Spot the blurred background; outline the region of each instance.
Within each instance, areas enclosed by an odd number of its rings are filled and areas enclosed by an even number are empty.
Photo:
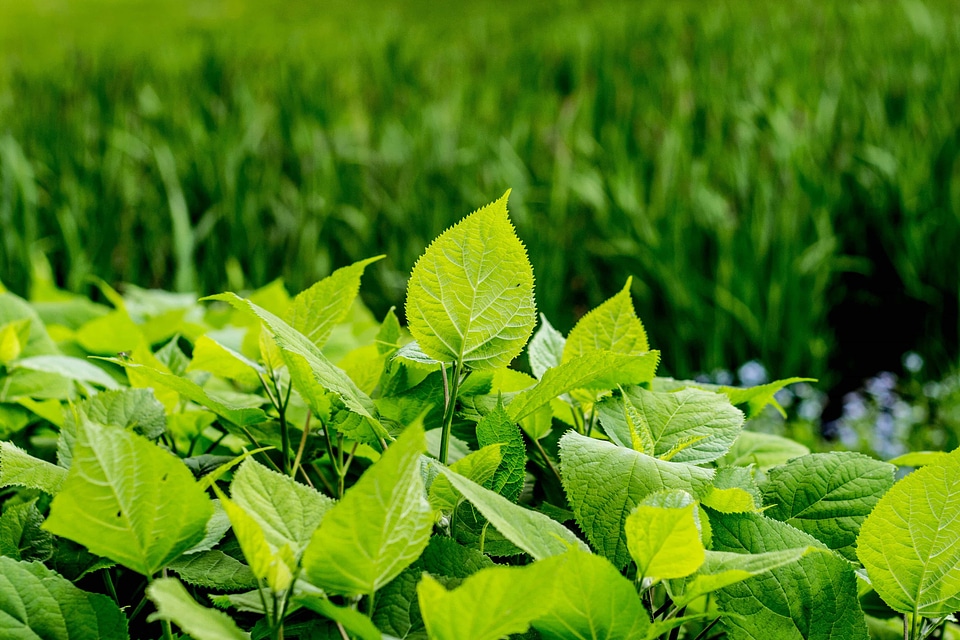
[[[960,332],[960,17],[955,0],[776,2],[479,1],[474,3],[209,0],[0,0],[0,282],[25,297],[37,279],[96,296],[89,279],[203,293],[254,288],[281,277],[293,293],[351,261],[382,253],[389,257],[367,270],[363,298],[377,316],[402,303],[409,270],[428,242],[450,224],[511,188],[510,212],[535,268],[539,309],[565,333],[585,311],[618,291],[631,274],[637,310],[663,357],[662,374],[741,384],[800,374],[820,381],[780,397],[800,419],[826,423],[826,436],[843,441],[945,420],[960,425],[960,412],[944,398],[960,397],[956,370]]]

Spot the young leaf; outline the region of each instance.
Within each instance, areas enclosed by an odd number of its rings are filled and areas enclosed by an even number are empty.
[[[960,450],[955,450],[942,463],[922,467],[896,483],[880,500],[861,526],[857,544],[857,556],[867,571],[873,587],[886,603],[896,611],[935,618],[960,609]]]
[[[532,372],[537,379],[541,379],[546,371],[561,364],[566,340],[563,335],[552,326],[544,315],[540,313],[541,324],[528,345],[528,353]]]
[[[692,389],[685,389],[671,393],[652,392],[640,387],[627,387],[621,398],[609,397],[597,404],[597,411],[604,431],[621,446],[631,446],[631,434],[627,418],[630,405],[642,416],[654,441],[655,456],[663,456],[675,448],[685,439],[700,438],[685,447],[679,448],[671,458],[675,462],[698,464],[712,461],[724,455],[737,438],[744,421],[744,414],[734,407],[724,395]]]
[[[531,621],[544,615],[552,607],[553,584],[548,575],[538,564],[521,567],[491,567],[478,572],[468,578],[458,587],[450,591],[428,574],[424,574],[418,588],[420,609],[429,637],[435,640],[496,640],[510,634],[523,633],[528,629]]]
[[[494,477],[491,489],[514,502],[518,500],[524,485],[526,460],[526,450],[520,430],[504,409],[502,403],[498,403],[497,407],[480,420],[475,429],[479,446],[483,447],[492,444],[502,444],[501,453],[502,459]]]
[[[856,559],[854,545],[862,523],[881,498],[894,483],[895,466],[852,451],[810,454],[769,470],[761,487],[764,503],[769,506],[765,513],[768,517],[785,522],[813,536],[832,549],[838,550],[850,560]]]
[[[639,640],[645,638],[650,625],[650,620],[631,581],[623,577],[605,558],[580,551],[572,550],[551,560],[557,566],[550,578],[556,585],[551,610],[545,615],[532,621],[532,625],[545,640]]]
[[[722,622],[731,640],[763,638],[794,638],[867,640],[867,630],[858,599],[856,578],[852,566],[840,556],[828,550],[816,539],[788,525],[759,514],[721,514],[709,512],[713,535],[713,548],[718,551],[756,554],[810,547],[824,550],[803,555],[797,562],[784,565],[717,591],[720,610],[737,615],[724,615]]]
[[[148,621],[163,620],[171,621],[196,640],[249,640],[250,635],[240,629],[232,619],[222,612],[199,605],[190,595],[179,581],[174,578],[161,578],[152,581],[146,590],[146,594],[156,605],[157,611],[148,617]]]
[[[292,549],[287,545],[273,548],[267,541],[264,532],[257,521],[245,509],[222,494],[218,488],[213,486],[230,521],[237,540],[250,569],[257,580],[263,580],[274,593],[286,591],[292,583],[297,562]]]
[[[299,391],[307,385],[297,384],[308,375],[325,389],[337,395],[349,409],[377,423],[376,410],[372,400],[358,388],[343,371],[333,365],[308,338],[291,327],[277,316],[251,302],[232,293],[224,293],[204,299],[225,301],[236,308],[250,313],[257,317],[271,330],[289,368],[295,386]]]
[[[659,351],[649,351],[641,355],[626,355],[597,351],[568,361],[557,367],[547,370],[536,385],[525,391],[518,393],[508,405],[507,410],[513,420],[518,422],[555,398],[574,389],[587,388],[600,390],[613,388],[621,384],[638,384],[652,380],[659,360]]]
[[[148,439],[155,439],[164,433],[166,426],[166,418],[163,405],[157,400],[152,390],[124,388],[119,390],[101,392],[77,405],[78,410],[91,421],[108,426],[118,426],[133,430]]]
[[[4,638],[18,639],[71,640],[97,640],[104,638],[123,640],[129,638],[126,617],[109,597],[85,592],[38,562],[19,562],[11,558],[0,556],[0,629]]]
[[[287,320],[290,326],[304,335],[317,347],[322,347],[335,326],[345,318],[359,291],[361,278],[366,266],[383,258],[383,255],[359,261],[351,265],[336,270],[329,276],[319,281],[296,296],[287,313]]]
[[[712,488],[701,497],[701,503],[717,511],[725,513],[737,513],[759,511],[763,504],[762,495],[753,474],[753,469],[749,467],[720,467],[714,477]]]
[[[169,564],[168,568],[176,572],[183,581],[193,585],[227,591],[238,591],[254,589],[258,587],[257,578],[252,571],[249,566],[218,550],[208,550],[190,555],[185,555]]]
[[[0,442],[0,487],[13,486],[22,486],[43,491],[51,495],[58,494],[67,475],[67,470],[32,456],[9,441]]]
[[[340,623],[345,630],[360,640],[381,640],[382,634],[374,625],[370,618],[366,617],[357,610],[335,605],[327,598],[314,594],[304,594],[296,598],[296,602],[321,615],[326,618]]]
[[[793,377],[788,379],[779,380],[753,387],[736,387],[703,383],[686,380],[676,380],[672,378],[658,378],[654,381],[652,386],[655,391],[666,392],[671,392],[686,388],[693,388],[725,394],[733,405],[745,407],[748,418],[758,415],[767,405],[771,405],[786,418],[786,412],[775,399],[775,394],[788,385],[803,382],[816,382],[816,379],[808,378]]]
[[[704,547],[701,541],[696,500],[688,493],[678,490],[653,493],[636,506],[626,519],[624,525],[628,551],[637,564],[638,577],[660,579],[682,578],[695,572],[704,561]]]
[[[414,424],[401,434],[398,438],[346,493],[342,501],[326,513],[303,556],[303,567],[308,581],[330,593],[349,595],[370,594],[389,582],[418,557],[428,543],[434,519],[433,511],[424,496],[420,457],[427,450],[423,429]]]
[[[261,383],[258,374],[266,374],[265,368],[243,355],[217,342],[208,335],[202,335],[195,341],[192,360],[186,368],[186,372],[199,370],[213,373],[220,377],[235,380],[244,385],[251,386],[256,386]]]
[[[180,460],[149,441],[129,431],[113,427],[101,427],[88,422],[81,430],[75,447],[71,469],[60,491],[53,500],[44,528],[57,535],[83,544],[94,553],[107,557],[146,576],[151,576],[173,559],[203,539],[206,523],[213,510],[209,499]]]
[[[0,365],[5,365],[19,358],[29,338],[30,326],[30,320],[26,318],[22,319],[0,325]]]
[[[502,198],[471,214],[436,238],[414,266],[407,289],[406,312],[410,332],[427,355],[442,362],[462,362],[468,369],[481,370],[507,366],[523,349],[535,325],[534,276],[525,249],[507,215],[508,191]]]
[[[25,344],[21,345],[21,352],[18,357],[25,358],[37,355],[54,354],[60,353],[57,346],[50,337],[42,321],[32,306],[26,301],[12,293],[0,291],[0,326],[27,319],[29,325],[28,337]]]
[[[645,331],[635,312],[630,292],[633,277],[628,277],[626,284],[620,292],[582,317],[567,337],[562,359],[564,362],[597,350],[629,355],[640,355],[650,349]]]
[[[42,355],[18,360],[10,366],[11,370],[23,369],[40,372],[55,374],[71,380],[90,383],[108,389],[115,389],[119,387],[118,383],[102,369],[84,359],[67,356],[51,355]]]
[[[753,464],[760,470],[765,470],[774,466],[783,464],[792,459],[809,454],[810,450],[805,446],[787,438],[770,434],[754,432],[743,430],[729,451],[719,461],[720,466],[745,466]]]
[[[450,469],[480,485],[489,488],[502,461],[502,446],[497,443],[482,448],[469,454],[453,463]],[[446,476],[438,475],[430,485],[429,500],[434,509],[447,513],[453,512],[463,496],[453,486]]]
[[[664,461],[610,443],[586,437],[570,430],[560,441],[561,476],[567,497],[578,523],[595,549],[610,560],[618,568],[624,567],[630,559],[624,527],[628,514],[650,494],[667,489],[679,489],[698,497],[708,490],[714,471],[691,465]]]
[[[517,505],[502,496],[471,481],[441,465],[437,464],[436,468],[448,479],[453,486],[467,498],[497,530],[513,543],[538,560],[551,556],[561,554],[571,548],[587,549],[586,545],[568,529],[544,515]]]
[[[309,543],[314,532],[328,510],[334,506],[334,501],[311,488],[288,477],[266,468],[249,457],[241,464],[230,486],[232,499],[245,510],[260,526],[268,543],[278,550],[287,544],[298,558]]]

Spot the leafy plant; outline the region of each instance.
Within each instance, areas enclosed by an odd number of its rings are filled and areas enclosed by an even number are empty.
[[[508,217],[507,194],[441,234],[414,267],[406,303],[410,337],[391,311],[377,323],[356,297],[367,260],[339,270],[292,299],[278,283],[245,296],[227,292],[199,301],[158,291],[123,295],[105,287],[112,310],[66,295],[52,309],[1,293],[0,478],[4,499],[0,525],[0,626],[13,637],[84,638],[173,637],[175,629],[198,640],[257,638],[669,638],[868,638],[903,618],[904,637],[914,640],[947,631],[959,597],[958,453],[916,456],[908,462],[930,464],[894,485],[895,466],[855,453],[811,453],[794,441],[749,431],[749,422],[794,378],[745,389],[656,377],[658,362],[626,287],[582,318],[566,338],[543,317],[536,333],[532,267]],[[508,367],[527,345],[532,375]],[[111,356],[107,340],[91,337],[107,328],[125,351]]]

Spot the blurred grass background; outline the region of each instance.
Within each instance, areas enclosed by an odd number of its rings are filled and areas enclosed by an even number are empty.
[[[294,292],[348,262],[383,252],[389,257],[370,269],[363,296],[377,314],[402,303],[408,270],[430,240],[455,220],[513,188],[510,210],[536,270],[539,309],[566,332],[578,316],[621,288],[632,274],[638,310],[670,374],[686,376],[759,358],[774,376],[813,375],[827,386],[880,352],[876,369],[895,366],[906,349],[920,351],[933,373],[947,371],[957,359],[960,222],[960,13],[954,0],[780,2],[555,2],[399,3],[128,0],[0,0],[0,280],[19,293],[28,291],[31,260],[42,250],[65,288],[88,291],[88,277],[203,293],[257,286],[281,276]]]

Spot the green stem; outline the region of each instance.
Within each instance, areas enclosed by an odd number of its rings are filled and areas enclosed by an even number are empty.
[[[372,618],[374,613],[375,607],[375,591],[371,591],[368,596],[367,607],[367,615]]]
[[[346,471],[344,466],[343,447],[343,434],[338,431],[338,441],[337,445],[338,461],[337,465],[338,475],[338,494],[341,499],[343,497],[345,490],[345,481]]]
[[[286,418],[286,409],[289,403],[292,388],[292,384],[289,384],[284,401],[280,402],[281,394],[278,381],[274,374],[273,382],[277,400],[277,408],[280,425],[283,471],[285,475],[290,475],[290,452],[289,429]]]
[[[538,440],[531,438],[539,452],[543,458],[547,466],[553,473],[562,486],[562,478],[558,471],[554,466],[550,460],[547,454]]]
[[[298,469],[300,465],[305,448],[309,432],[312,412],[308,410],[303,430],[301,439],[294,461],[291,473],[291,477],[295,477]]]
[[[446,464],[447,460],[450,434],[457,396],[459,389],[463,366],[461,361],[457,361],[454,375],[448,386],[446,376],[446,368],[441,364],[444,378],[445,394],[445,405],[443,427],[439,455],[439,460],[442,464]]]
[[[119,606],[120,604],[112,577],[111,573],[109,568],[102,569],[102,574],[105,585],[110,595],[114,601]]]

